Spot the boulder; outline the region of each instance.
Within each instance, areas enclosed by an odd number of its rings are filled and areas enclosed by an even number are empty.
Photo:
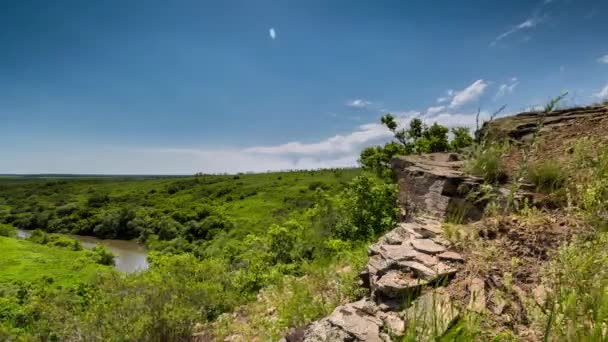
[[[368,341],[372,342],[377,341],[381,341],[379,334],[380,334],[380,328],[382,325],[382,321],[376,317],[362,311],[357,308],[357,304],[353,303],[337,307],[332,314],[327,318],[328,322],[344,331],[349,335],[360,341]]]
[[[412,276],[412,274],[398,270],[392,270],[379,278],[373,285],[375,297],[386,298],[400,298],[429,283],[426,280]]]

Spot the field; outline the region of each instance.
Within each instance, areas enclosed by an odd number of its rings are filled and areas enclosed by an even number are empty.
[[[78,282],[85,282],[91,279],[95,274],[110,270],[109,266],[104,266],[94,263],[87,255],[86,251],[72,251],[67,249],[45,246],[25,240],[0,236],[0,249],[1,253],[0,264],[0,284],[17,281],[30,282],[51,282],[58,286],[69,287]]]

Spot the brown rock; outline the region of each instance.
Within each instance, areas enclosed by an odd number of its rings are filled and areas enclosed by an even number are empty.
[[[434,254],[441,253],[445,251],[445,247],[442,246],[429,239],[415,239],[411,241],[412,246],[417,250],[425,253]]]
[[[475,312],[480,313],[485,312],[486,308],[486,304],[485,283],[483,279],[479,278],[475,278],[471,280],[469,287],[470,299],[468,309]]]
[[[445,260],[452,261],[464,262],[464,259],[461,254],[454,252],[450,251],[446,251],[437,255],[438,258],[441,259]]]
[[[318,321],[311,324],[304,333],[303,342],[317,342],[340,341],[352,341],[352,337],[346,332],[340,328],[332,325],[326,318],[322,320]]]
[[[360,341],[369,341],[376,342],[381,341],[379,334],[382,323],[377,317],[369,315],[359,310],[352,303],[337,307],[327,319],[331,324],[343,330]]]
[[[405,294],[412,289],[426,285],[428,282],[423,279],[412,277],[412,276],[397,270],[392,270],[379,278],[375,283],[375,290],[385,295],[390,298],[395,298]]]
[[[548,293],[547,288],[543,285],[538,285],[532,292],[535,301],[541,308],[545,307],[547,303]]]
[[[403,245],[384,245],[380,246],[379,251],[382,257],[387,260],[391,261],[395,261],[410,260],[414,259],[419,253],[412,248],[408,243]]]
[[[416,261],[420,262],[426,266],[429,267],[435,266],[439,261],[437,257],[428,254],[422,253],[417,253],[415,257]]]

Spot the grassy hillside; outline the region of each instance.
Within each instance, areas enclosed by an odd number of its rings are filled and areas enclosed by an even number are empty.
[[[94,262],[86,251],[74,251],[67,249],[47,246],[38,244],[25,240],[0,236],[0,249],[2,256],[0,260],[0,284],[18,281],[25,282],[51,282],[57,286],[68,287],[78,282],[83,282],[89,280],[96,274],[110,270],[110,267],[100,265]]]

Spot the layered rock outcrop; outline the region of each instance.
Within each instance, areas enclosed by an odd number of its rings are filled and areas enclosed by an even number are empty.
[[[363,284],[370,290],[369,296],[358,301],[337,307],[330,316],[314,323],[305,331],[303,341],[313,342],[330,341],[391,341],[403,334],[409,321],[416,320],[421,327],[426,325],[420,321],[431,320],[441,329],[447,329],[458,316],[459,312],[451,303],[447,294],[440,289],[458,269],[458,265],[464,260],[460,254],[450,250],[450,245],[441,235],[441,224],[435,218],[422,217],[414,221],[402,223],[397,227],[383,236],[369,248],[369,261],[360,276]]]
[[[574,126],[581,124],[595,124],[608,119],[608,106],[602,105],[597,105],[593,106],[581,107],[556,110],[546,113],[541,111],[536,111],[524,112],[516,115],[499,118],[486,123],[482,127],[480,133],[495,138],[507,138],[516,142],[524,142],[530,139],[533,135],[538,126],[538,122],[542,121],[541,134],[555,131],[565,127]]]
[[[394,160],[392,166],[398,177],[400,192],[399,204],[406,213],[403,221],[368,248],[369,261],[360,275],[362,285],[369,290],[368,295],[359,301],[339,306],[329,316],[311,324],[298,339],[286,337],[284,341],[306,341],[310,342],[333,341],[392,341],[398,339],[412,322],[416,321],[417,334],[423,338],[428,332],[423,327],[431,326],[444,332],[459,317],[459,310],[451,304],[449,295],[442,289],[465,260],[443,236],[442,221],[449,213],[451,206],[466,204],[471,213],[477,215],[480,210],[460,196],[458,189],[461,184],[478,185],[480,180],[465,175],[460,169],[462,165],[453,154],[434,154],[434,155],[401,157]]]

